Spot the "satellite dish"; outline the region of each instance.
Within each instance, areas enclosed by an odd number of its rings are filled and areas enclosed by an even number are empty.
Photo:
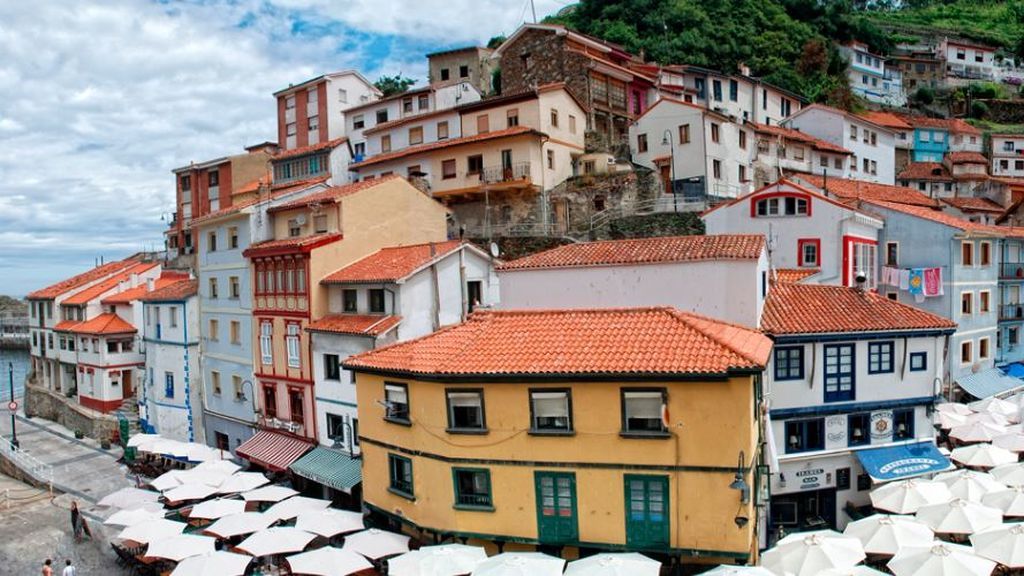
[[[496,242],[491,242],[490,245],[490,252],[492,256],[492,257],[497,258],[500,256],[500,251],[498,246]]]

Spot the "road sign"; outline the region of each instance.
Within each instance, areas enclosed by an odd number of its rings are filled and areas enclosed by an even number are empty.
[[[9,410],[13,413],[18,411],[18,403],[15,401],[11,401],[8,405]]]

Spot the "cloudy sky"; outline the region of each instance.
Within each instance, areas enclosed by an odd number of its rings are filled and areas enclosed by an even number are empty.
[[[173,210],[172,168],[241,151],[245,145],[275,138],[273,91],[323,73],[357,67],[372,79],[397,72],[424,81],[426,70],[425,52],[486,41],[492,36],[510,33],[529,16],[529,0],[35,0],[22,2],[0,2],[0,278],[0,294],[20,295],[90,267],[101,254],[108,260],[163,245],[161,214]],[[538,19],[568,4],[571,0],[535,0]]]

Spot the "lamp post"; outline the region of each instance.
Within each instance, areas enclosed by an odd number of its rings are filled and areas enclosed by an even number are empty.
[[[254,417],[258,415],[256,404],[255,391],[255,386],[252,381],[248,380],[244,380],[241,384],[241,389],[237,398],[237,400],[241,402],[245,402],[249,400],[245,394],[245,388],[248,383],[252,391],[252,408]]]
[[[672,137],[672,133],[670,129],[665,129],[663,133],[663,138],[662,145],[666,145],[670,147],[670,187],[673,199],[674,212],[678,212],[678,202],[675,188],[674,155],[674,142]]]
[[[11,445],[15,448],[19,448],[19,443],[16,432],[16,415],[14,411],[10,412],[12,435]],[[9,362],[9,378],[10,400],[12,404],[15,402],[14,389],[14,375],[13,362]]]

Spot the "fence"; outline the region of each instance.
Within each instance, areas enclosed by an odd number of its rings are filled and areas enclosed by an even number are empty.
[[[47,485],[52,493],[53,473],[53,467],[42,462],[32,456],[27,452],[15,447],[8,438],[0,435],[0,453],[14,465],[23,472],[29,475],[37,481]]]

